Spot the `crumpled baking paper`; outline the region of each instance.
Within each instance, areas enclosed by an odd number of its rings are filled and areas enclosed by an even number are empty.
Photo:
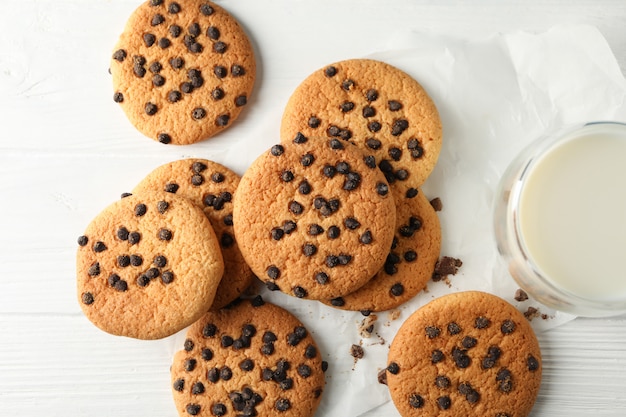
[[[492,228],[492,203],[499,180],[509,162],[524,146],[549,129],[567,124],[598,120],[626,120],[626,82],[607,43],[597,29],[587,26],[554,27],[543,34],[519,33],[498,34],[482,39],[460,39],[432,33],[398,33],[390,39],[387,50],[366,57],[384,61],[405,71],[421,83],[434,100],[439,110],[444,130],[444,141],[438,164],[422,189],[429,198],[440,197],[444,208],[439,213],[442,229],[442,254],[460,259],[463,263],[457,274],[444,281],[429,283],[427,289],[394,312],[378,313],[372,338],[362,338],[359,333],[360,322],[365,318],[359,313],[340,311],[314,301],[303,300],[261,289],[264,299],[286,308],[300,318],[313,334],[328,365],[326,388],[317,415],[327,417],[376,415],[368,412],[390,400],[387,387],[377,382],[377,374],[386,364],[389,345],[401,324],[416,309],[437,297],[457,291],[480,290],[499,295],[525,312],[529,306],[538,308],[540,316],[530,321],[536,331],[545,331],[573,319],[571,315],[556,312],[533,301],[518,302],[513,299],[517,287],[498,255]],[[240,172],[246,169],[240,155],[258,155],[278,140],[278,127],[274,119],[258,129],[258,138],[277,138],[255,141],[243,140],[233,143],[219,155],[222,163]],[[352,344],[362,345],[365,356],[357,361],[350,354]],[[173,352],[181,347],[184,333],[174,337]],[[320,68],[329,62],[320,62]]]

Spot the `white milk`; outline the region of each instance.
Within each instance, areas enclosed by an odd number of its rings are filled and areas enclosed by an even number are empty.
[[[598,301],[626,299],[626,138],[606,131],[575,138],[556,146],[539,159],[527,178],[519,200],[519,225],[523,243],[531,258],[545,276],[566,291]]]

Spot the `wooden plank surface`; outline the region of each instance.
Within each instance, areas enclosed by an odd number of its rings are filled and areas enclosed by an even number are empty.
[[[0,255],[0,415],[29,416],[176,416],[169,388],[169,367],[174,343],[154,343],[114,338],[95,329],[83,316],[75,299],[74,258],[76,238],[89,218],[144,176],[147,167],[185,156],[212,155],[217,158],[247,149],[234,169],[241,173],[265,145],[241,141],[260,136],[278,124],[287,95],[274,95],[274,91],[291,91],[310,68],[316,68],[322,55],[325,62],[361,56],[393,48],[393,37],[413,30],[465,38],[522,30],[540,32],[561,24],[587,24],[597,27],[607,40],[623,73],[626,69],[626,2],[622,0],[530,1],[462,0],[272,0],[223,0],[219,2],[237,17],[252,37],[261,63],[256,94],[238,127],[209,142],[182,148],[155,147],[135,131],[110,103],[112,94],[107,70],[111,49],[129,14],[140,2],[133,0],[2,0],[0,47]],[[579,319],[539,335],[544,357],[544,381],[533,416],[626,416],[626,318],[597,320]],[[397,413],[389,403],[363,416],[397,417]]]

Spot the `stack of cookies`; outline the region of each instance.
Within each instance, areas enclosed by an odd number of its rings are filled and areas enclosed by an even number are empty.
[[[380,61],[358,59],[338,62],[315,71],[298,86],[288,102],[282,118],[281,141],[256,160],[243,176],[234,203],[235,232],[243,255],[254,272],[271,290],[280,290],[295,297],[319,300],[337,308],[367,312],[387,310],[398,306],[414,296],[425,287],[439,257],[441,233],[436,212],[420,189],[437,162],[442,140],[441,124],[436,107],[419,83],[400,70]]]
[[[435,105],[420,84],[402,71],[378,60],[353,59],[319,68],[298,86],[285,107],[278,143],[259,156],[241,177],[224,165],[202,158],[182,159],[157,167],[129,192],[98,214],[78,239],[77,270],[78,300],[86,316],[98,327],[111,334],[143,339],[163,339],[189,326],[183,348],[175,355],[171,369],[172,393],[180,416],[249,416],[264,415],[313,416],[321,400],[327,366],[309,330],[291,313],[256,296],[243,297],[257,277],[271,290],[366,314],[395,308],[418,294],[432,276],[440,253],[441,232],[436,210],[420,189],[437,163],[442,142],[441,122]],[[138,130],[162,144],[192,144],[212,136],[231,126],[247,102],[255,80],[256,65],[250,41],[235,19],[219,6],[204,0],[148,0],[133,13],[113,53],[111,64],[115,99]],[[524,416],[531,409],[540,381],[540,353],[530,327],[503,301],[483,293],[470,293],[431,304],[408,319],[392,345],[386,374],[392,396],[402,415],[437,415],[440,410],[456,409],[466,415]],[[521,412],[510,411],[519,395],[514,390],[530,393],[521,400]]]

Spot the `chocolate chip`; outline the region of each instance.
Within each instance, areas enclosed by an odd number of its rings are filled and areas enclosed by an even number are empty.
[[[158,107],[154,104],[149,102],[145,104],[145,113],[150,116],[156,114]]]
[[[175,2],[171,2],[168,7],[168,12],[171,14],[176,14],[180,12],[181,10],[181,8],[179,4]]]
[[[205,388],[203,384],[200,382],[196,382],[192,387],[192,393],[193,395],[197,395],[201,394],[205,392]]]
[[[203,47],[200,43],[196,42],[189,44],[188,50],[190,51],[190,52],[198,54],[202,52],[203,51]]]
[[[147,33],[143,35],[143,40],[146,47],[150,47],[155,43],[156,39],[155,35],[154,35],[150,33]]]
[[[212,406],[211,411],[214,416],[219,417],[226,415],[227,411],[227,409],[225,405],[221,403],[217,403]]]
[[[402,284],[401,283],[397,283],[393,285],[392,286],[390,290],[391,295],[395,296],[399,296],[403,294],[404,292],[404,288]]]
[[[402,104],[399,101],[393,100],[389,100],[388,102],[388,106],[390,111],[397,111],[403,108]]]
[[[306,167],[311,166],[311,165],[315,160],[315,156],[312,155],[314,154],[308,153],[304,155],[303,155],[300,161],[301,165]]]
[[[201,351],[201,356],[203,360],[208,361],[212,359],[213,357],[213,352],[208,348],[203,348]]]
[[[126,59],[127,55],[126,51],[123,49],[119,49],[114,52],[112,58],[119,62],[123,62]]]
[[[168,101],[172,103],[178,102],[182,97],[182,95],[179,91],[173,90],[168,93]]]
[[[220,41],[213,43],[213,50],[217,53],[222,54],[226,52],[227,48],[227,44],[221,41]]]
[[[438,388],[445,389],[449,387],[451,383],[449,378],[445,376],[441,375],[438,375],[435,380],[435,384]]]
[[[295,201],[291,201],[289,204],[289,211],[292,213],[297,215],[302,214],[303,210],[303,205]]]
[[[159,240],[166,241],[168,241],[172,239],[172,233],[169,229],[163,228],[161,228],[158,233],[158,236]]]
[[[254,362],[253,360],[248,358],[249,359],[244,359],[239,365],[240,369],[241,369],[246,372],[252,371],[254,368]]]
[[[247,103],[247,96],[245,95],[241,95],[237,97],[236,96],[235,103],[236,107],[241,107],[246,105]]]
[[[399,373],[400,369],[399,365],[397,363],[393,362],[391,362],[386,369],[387,369],[387,372],[392,373],[390,374],[396,375]]]
[[[475,321],[474,327],[478,329],[484,329],[490,326],[491,323],[489,319],[483,316],[479,316],[481,317],[477,317]]]
[[[239,65],[234,65],[232,66],[231,67],[231,73],[233,77],[237,77],[245,75],[245,71],[243,67]]]
[[[398,136],[402,134],[409,126],[409,124],[407,120],[403,119],[399,119],[393,122],[391,133],[394,136]]]
[[[181,35],[182,31],[182,29],[180,26],[176,25],[172,25],[171,27],[170,25],[169,31],[171,35],[173,38],[177,38]]]
[[[234,342],[234,340],[231,336],[227,335],[223,335],[221,338],[221,346],[225,348],[228,347],[232,346]]]
[[[168,284],[172,283],[174,279],[174,275],[172,271],[164,271],[161,275],[161,280],[164,284]]]
[[[171,41],[168,39],[164,37],[162,38],[160,38],[158,44],[161,49],[167,49],[170,45],[171,47]]]
[[[431,363],[435,364],[441,362],[444,358],[444,353],[439,350],[434,350],[431,354]]]
[[[376,111],[373,107],[369,106],[365,106],[362,111],[362,115],[364,118],[368,118],[373,117],[376,115]]]
[[[103,242],[99,241],[97,241],[93,246],[93,251],[97,253],[99,253],[104,251],[108,248],[107,247]]]
[[[91,305],[94,301],[94,297],[92,293],[88,292],[84,292],[81,296],[81,298],[82,302],[86,305]]]
[[[89,240],[87,236],[83,235],[81,236],[79,236],[79,238],[77,240],[78,245],[81,246],[85,246],[87,245]]]
[[[360,222],[354,218],[350,217],[349,217],[344,220],[344,226],[349,229],[352,230],[354,230],[360,227]]]
[[[396,171],[395,174],[396,179],[401,180],[399,181],[404,181],[409,177],[409,173],[407,170],[403,169],[400,169]]]
[[[218,381],[219,379],[219,370],[216,368],[212,368],[207,371],[207,380],[210,382],[214,383]]]
[[[268,268],[266,272],[269,278],[275,280],[279,278],[280,276],[280,270],[275,266],[273,265],[269,267]]]
[[[339,140],[335,139],[331,139],[333,140],[329,141],[329,147],[332,149],[337,150],[344,149],[344,147],[342,143]]]
[[[222,115],[221,115],[216,118],[216,124],[219,126],[223,126],[221,127],[228,125],[229,119],[230,121],[230,116],[226,114]]]
[[[290,401],[286,398],[279,398],[275,403],[275,409],[280,412],[284,412],[290,409],[291,405]]]
[[[336,171],[335,167],[329,165],[325,165],[323,169],[323,174],[328,178],[332,178],[335,176],[336,172]]]
[[[198,120],[199,120],[203,119],[206,115],[206,110],[200,107],[198,107],[193,110],[192,115],[193,119]]]
[[[375,133],[376,132],[380,131],[380,130],[382,127],[381,123],[377,121],[373,121],[369,123],[368,124],[368,130]]]
[[[327,235],[329,239],[337,239],[340,235],[340,231],[339,227],[332,225],[334,226],[329,227],[327,231]]]
[[[307,365],[306,364],[302,364],[297,367],[297,371],[300,376],[305,379],[311,376],[312,372],[311,368]]]
[[[284,233],[283,229],[279,228],[273,228],[271,231],[270,236],[271,234],[272,239],[277,241],[281,239],[284,235]]]
[[[165,83],[165,78],[162,76],[158,74],[155,74],[152,78],[152,82],[154,86],[159,87],[163,86]]]
[[[187,359],[184,364],[184,369],[188,372],[190,372],[194,370],[197,364],[197,362],[195,359],[191,358],[189,359]]]
[[[347,91],[351,90],[354,86],[355,84],[353,80],[347,79],[342,82],[342,88]]]
[[[200,5],[200,10],[203,15],[208,16],[212,15],[214,13],[214,9],[207,3]]]
[[[381,141],[373,138],[370,138],[366,140],[366,146],[369,148],[374,150],[378,150],[381,146],[382,145]]]
[[[332,299],[331,300],[331,305],[332,305],[336,307],[341,307],[345,305],[345,300],[341,297],[337,297]]]
[[[256,307],[260,307],[264,305],[265,303],[261,295],[258,295],[256,296],[250,300],[251,305],[256,308]]]
[[[120,280],[120,276],[117,274],[116,273],[112,273],[107,279],[107,281],[110,286],[114,286]]]
[[[348,101],[344,101],[340,106],[341,111],[345,113],[350,111],[354,109],[355,106],[353,102]]]
[[[418,256],[417,252],[416,252],[413,250],[407,250],[403,255],[404,260],[407,262],[413,262],[417,260]]]
[[[382,196],[386,196],[388,194],[389,190],[389,189],[388,185],[382,182],[380,182],[376,184],[376,190],[378,194]]]
[[[362,234],[359,239],[359,241],[363,244],[371,244],[373,240],[373,237],[371,231],[368,230]]]
[[[154,26],[155,26],[159,25],[165,21],[165,18],[160,14],[155,14],[152,19],[151,21],[151,25]]]
[[[184,386],[185,382],[184,379],[176,379],[178,380],[174,381],[173,386],[174,390],[181,392],[184,390]]]
[[[293,288],[293,292],[296,297],[299,298],[303,298],[307,296],[308,294],[308,292],[303,287],[297,286]]]
[[[496,381],[499,382],[498,386],[499,390],[505,393],[510,392],[513,388],[513,379],[512,374],[507,368],[503,368],[498,371],[496,377]]]
[[[502,323],[501,327],[501,331],[502,333],[507,335],[513,333],[516,327],[515,323],[512,320],[508,319]]]
[[[456,366],[461,369],[464,369],[470,366],[471,361],[470,357],[466,354],[468,352],[464,349],[460,349],[456,347],[454,347],[452,351],[452,356]]]
[[[310,257],[316,254],[317,252],[317,247],[314,245],[310,243],[306,243],[302,248],[302,251],[305,256]]]
[[[371,102],[377,100],[378,98],[378,94],[377,90],[373,89],[371,89],[366,92],[366,96],[367,100]]]
[[[529,354],[527,360],[527,367],[529,371],[533,372],[539,369],[539,362],[533,355]]]
[[[406,198],[413,198],[417,196],[419,192],[418,189],[414,188],[409,188],[406,192],[405,194]]]
[[[324,71],[326,77],[332,77],[337,74],[337,70],[336,67],[332,66],[328,66],[330,67],[326,67]]]
[[[476,338],[470,336],[466,336],[462,339],[461,344],[462,346],[467,349],[472,348],[475,346],[476,346],[477,342],[478,342]]]
[[[230,234],[226,232],[223,232],[220,238],[220,244],[223,248],[227,248],[232,246],[235,242],[234,237]]]
[[[221,88],[217,87],[211,92],[211,94],[212,98],[216,100],[221,100],[225,95],[224,91]]]
[[[449,409],[451,405],[451,401],[450,397],[446,396],[442,396],[442,397],[437,398],[437,403],[440,409],[445,410]]]
[[[193,84],[192,84],[189,82],[185,82],[180,85],[180,91],[181,91],[186,94],[190,94],[193,90]]]
[[[214,26],[211,26],[207,28],[207,32],[206,33],[207,37],[208,37],[213,40],[218,40],[220,36],[220,32],[218,28]]]
[[[145,274],[142,274],[138,276],[136,281],[138,286],[142,287],[146,287],[150,282],[150,278]]]
[[[194,415],[194,416],[200,413],[201,409],[201,406],[197,404],[188,404],[186,407],[187,414]],[[224,414],[219,414],[222,415]]]
[[[127,255],[121,255],[117,257],[117,262],[118,266],[123,268],[129,266],[130,264],[130,257]]]
[[[161,5],[163,2],[163,0],[150,0],[150,4],[153,8],[154,7]]]
[[[315,274],[315,279],[320,285],[324,285],[328,283],[329,279],[329,277],[326,273],[322,272],[319,272]]]
[[[425,403],[423,397],[417,394],[414,393],[409,396],[409,405],[413,408],[417,408],[415,409],[421,408],[423,407]]]
[[[388,153],[391,159],[395,160],[393,161],[398,161],[400,160],[402,155],[402,151],[399,148],[393,147],[388,150]]]
[[[201,34],[201,30],[200,26],[197,22],[192,24],[188,27],[188,30],[189,34],[195,37],[199,36]]]
[[[212,323],[207,323],[203,328],[202,335],[203,333],[203,337],[207,338],[212,337],[217,333],[218,329],[216,325]]]

